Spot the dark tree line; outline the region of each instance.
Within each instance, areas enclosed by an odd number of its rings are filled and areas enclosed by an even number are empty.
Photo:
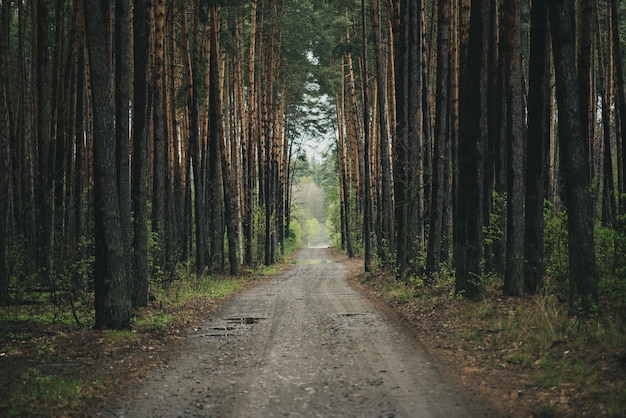
[[[626,109],[622,62],[620,3],[615,0],[538,0],[529,4],[517,0],[388,0],[384,1],[262,0],[219,2],[193,0],[118,0],[111,2],[84,0],[3,0],[0,9],[0,303],[11,304],[23,290],[47,291],[60,306],[95,293],[97,327],[125,328],[129,323],[130,307],[146,305],[151,284],[173,281],[182,267],[199,274],[223,270],[235,275],[242,265],[275,264],[290,237],[290,187],[296,141],[321,133],[319,114],[332,110],[337,133],[338,233],[349,256],[363,251],[367,271],[376,265],[395,270],[400,281],[422,276],[427,283],[445,271],[455,270],[456,291],[471,299],[480,297],[486,275],[497,274],[507,295],[518,296],[540,292],[546,287],[546,208],[567,213],[570,306],[572,311],[588,313],[598,308],[598,268],[595,257],[594,231],[601,227],[619,234],[624,232]],[[614,240],[614,273],[623,265],[621,240]]]
[[[503,293],[513,296],[533,295],[546,289],[545,209],[566,211],[569,253],[561,255],[569,260],[569,297],[571,312],[587,314],[598,310],[598,271],[594,231],[601,226],[618,232],[623,229],[624,202],[615,198],[624,194],[624,99],[619,2],[592,0],[569,1],[543,0],[529,4],[516,0],[389,0],[385,2],[372,0],[369,5],[334,1],[332,8],[335,17],[325,33],[333,54],[326,58],[342,76],[334,89],[337,109],[341,220],[337,226],[349,255],[355,245],[365,248],[366,267],[369,271],[368,240],[372,240],[379,265],[395,268],[399,281],[421,276],[427,283],[444,269],[455,271],[456,291],[471,299],[482,296],[485,276],[494,273],[502,278]],[[610,269],[623,264],[621,243],[614,241],[615,263]],[[373,214],[368,213],[368,202],[373,201]]]
[[[24,291],[47,291],[59,305],[73,306],[77,299],[95,294],[96,328],[128,328],[131,306],[146,306],[150,287],[176,279],[179,270],[187,266],[198,274],[225,271],[236,275],[242,265],[275,264],[289,238],[289,196],[292,126],[296,127],[311,68],[308,39],[294,36],[307,25],[294,28],[288,24],[293,20],[309,21],[292,1],[262,0],[224,4],[192,0],[118,0],[111,2],[84,0],[8,0],[0,2],[1,35],[0,90],[2,115],[0,141],[0,300],[4,306],[18,300]]]

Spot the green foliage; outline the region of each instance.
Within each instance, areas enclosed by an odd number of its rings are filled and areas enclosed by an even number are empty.
[[[340,190],[338,186],[327,187],[326,194],[327,218],[327,226],[330,236],[330,245],[335,248],[340,248],[341,244],[341,213]]]
[[[21,305],[14,305],[12,309],[0,310],[0,320],[8,320],[30,322],[47,325],[55,324],[59,325],[76,326],[90,326],[93,322],[93,311],[89,305],[76,302],[73,311],[66,305],[62,311],[58,305],[53,303],[49,293],[43,292],[24,292],[22,302],[27,301],[29,302]],[[57,292],[54,297],[60,300],[65,294],[61,292]],[[74,315],[78,318],[79,324],[77,324]]]
[[[26,271],[27,256],[25,247],[26,245],[24,237],[19,236],[8,242],[7,257],[7,262],[10,287],[16,288],[21,278],[25,277]]]
[[[489,246],[494,244],[497,241],[501,241],[504,236],[504,232],[502,229],[502,214],[503,210],[506,206],[507,198],[506,194],[502,195],[493,190],[492,195],[492,210],[489,216],[489,225],[483,226],[484,244]]]
[[[237,279],[229,278],[225,278],[217,276],[191,274],[186,277],[173,283],[167,290],[166,297],[171,298],[172,302],[180,303],[188,301],[198,297],[205,297],[218,299],[226,296],[242,288],[242,281]],[[161,318],[166,322],[169,318]],[[159,322],[160,318],[154,318]]]
[[[161,283],[164,273],[161,266],[158,263],[158,258],[162,251],[160,238],[158,232],[153,229],[151,219],[151,204],[148,202],[148,209],[149,213],[148,220],[148,259],[149,267],[152,273],[151,276],[151,280],[155,283]]]
[[[139,327],[146,327],[151,330],[157,331],[165,329],[168,324],[172,322],[176,319],[174,315],[165,313],[162,309],[156,312],[149,315],[145,315],[135,320],[134,326],[135,325]]]
[[[626,252],[626,231],[619,228],[598,227],[595,235],[596,243],[596,256],[600,278],[598,284],[599,292],[603,305],[603,310],[608,306],[612,311],[621,312],[626,306],[626,259],[624,255]],[[621,217],[618,220],[618,225],[626,225],[626,217]],[[626,319],[621,315],[615,315],[622,320],[622,324],[626,324]]]
[[[137,338],[137,334],[132,330],[104,330],[104,341],[109,344],[123,344],[132,341]]]
[[[301,247],[302,243],[302,234],[303,236],[302,228],[300,224],[297,220],[292,219],[289,224],[289,233],[285,240],[285,257],[291,254]]]
[[[546,200],[544,211],[544,260],[546,272],[546,289],[548,294],[556,294],[561,298],[566,298],[568,294],[567,286],[569,278],[569,256],[568,241],[567,214],[565,210],[560,210]]]
[[[626,391],[623,380],[612,376],[622,372],[615,362],[622,358],[626,341],[622,316],[623,309],[612,310],[584,321],[570,315],[568,305],[554,295],[521,299],[513,298],[502,298],[497,278],[483,278],[487,281],[483,298],[475,302],[455,297],[454,273],[443,264],[440,273],[425,281],[415,277],[407,283],[398,282],[391,273],[387,276],[368,275],[368,282],[386,302],[393,306],[403,305],[402,310],[418,317],[429,317],[429,329],[445,329],[446,333],[456,335],[458,342],[448,341],[452,345],[457,344],[472,355],[489,357],[489,362],[483,366],[524,371],[535,378],[535,385],[548,392],[557,391],[576,395],[581,415],[598,413],[597,403],[604,405],[611,416],[626,416]],[[563,412],[550,405],[537,405],[537,416],[560,416]],[[613,379],[614,385],[607,386],[607,379]]]

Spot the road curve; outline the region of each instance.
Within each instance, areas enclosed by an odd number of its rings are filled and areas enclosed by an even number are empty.
[[[277,277],[236,295],[210,320],[191,329],[177,359],[164,368],[151,372],[144,382],[132,388],[126,399],[106,408],[100,415],[110,417],[372,417],[472,417],[471,410],[450,384],[446,383],[436,367],[415,339],[348,284],[346,267],[332,256],[330,249],[301,249],[292,267]]]

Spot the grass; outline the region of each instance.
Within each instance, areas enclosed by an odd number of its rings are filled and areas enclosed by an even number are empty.
[[[90,330],[93,324],[93,309],[89,308],[91,296],[87,295],[87,302],[83,305],[75,305],[80,321],[80,326],[75,320],[68,304],[64,311],[49,299],[21,305],[13,305],[0,311],[0,357],[10,357],[19,362],[14,364],[14,381],[6,382],[0,381],[0,387],[10,388],[0,401],[0,416],[65,416],[80,415],[85,405],[100,397],[102,392],[110,391],[114,381],[106,370],[85,376],[57,375],[57,368],[48,365],[66,362],[66,358],[73,358],[74,350],[78,350],[81,357],[94,355],[93,362],[117,352],[121,355],[136,347],[160,347],[173,339],[179,338],[178,330],[190,320],[199,320],[205,306],[212,306],[219,300],[241,289],[258,274],[251,273],[235,278],[211,275],[198,276],[189,274],[165,287],[153,286],[151,306],[132,310],[132,330]],[[89,348],[86,352],[81,338],[74,339],[76,334],[87,335]],[[93,380],[96,374],[105,376],[99,383]],[[58,372],[68,373],[68,368],[58,368]]]
[[[10,395],[12,407],[9,412],[9,416],[20,416],[40,414],[43,410],[49,416],[63,415],[64,411],[76,410],[83,397],[83,385],[82,381],[73,379],[65,379],[52,375],[46,375],[36,368],[31,368],[22,377],[21,382],[16,383],[13,387]]]
[[[245,270],[237,277],[218,275],[197,275],[189,273],[189,268],[181,268],[177,273],[177,279],[164,286],[157,279],[150,285],[151,298],[148,307],[132,309],[131,330],[94,330],[93,294],[82,294],[80,298],[54,297],[45,292],[22,293],[18,299],[22,302],[0,310],[0,358],[10,359],[10,368],[0,376],[0,391],[4,391],[0,400],[0,416],[82,416],[97,402],[114,393],[120,382],[143,368],[153,367],[153,355],[145,355],[144,349],[155,353],[169,350],[181,336],[181,331],[196,321],[202,321],[208,313],[217,307],[222,299],[242,289],[257,279],[270,276],[280,271],[289,260],[287,254],[282,264]],[[123,361],[129,368],[115,369],[108,367],[112,361]],[[73,310],[79,318],[76,322]]]

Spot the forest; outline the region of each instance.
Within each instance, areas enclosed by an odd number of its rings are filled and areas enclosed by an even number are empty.
[[[323,189],[328,213],[318,219],[330,227],[331,242],[350,256],[363,256],[365,271],[380,269],[394,273],[397,282],[429,284],[444,276],[453,278],[456,295],[479,301],[487,282],[497,280],[505,296],[552,294],[567,302],[570,314],[583,318],[623,306],[626,286],[626,187],[625,168],[626,104],[623,75],[623,6],[616,0],[418,0],[258,0],[229,2],[214,0],[2,0],[0,8],[0,304],[9,306],[39,291],[67,311],[91,304],[96,328],[130,328],[132,308],[147,305],[153,289],[194,274],[237,273],[243,269],[273,264],[300,244],[305,216],[294,213],[295,181]],[[311,158],[304,144],[330,139],[331,144],[309,175],[301,173]]]

